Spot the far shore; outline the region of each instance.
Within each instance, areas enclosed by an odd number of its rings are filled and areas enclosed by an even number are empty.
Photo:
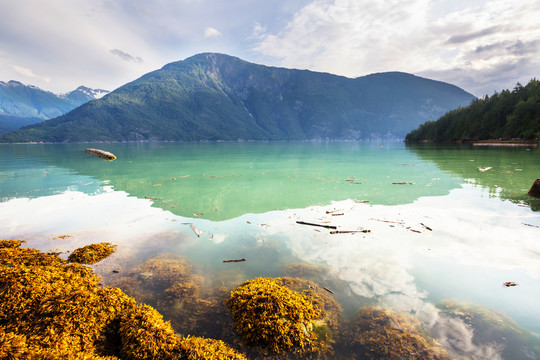
[[[534,146],[536,147],[540,145],[540,139],[524,140],[526,139],[493,139],[481,140],[463,139],[458,140],[440,141],[426,140],[422,140],[417,142],[425,143],[443,143],[466,144],[471,144],[474,146]],[[417,141],[405,141],[408,142],[415,142]]]

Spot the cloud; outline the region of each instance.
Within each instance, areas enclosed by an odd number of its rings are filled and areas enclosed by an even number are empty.
[[[510,87],[516,82],[538,76],[540,65],[540,29],[537,25],[540,14],[540,2],[525,0],[510,2],[500,0],[459,2],[451,5],[425,0],[390,1],[376,2],[365,0],[315,0],[297,12],[285,27],[276,32],[263,31],[264,25],[257,26],[258,41],[254,46],[254,51],[277,61],[278,65],[322,71],[353,77],[376,72],[397,70],[419,74],[444,74],[439,80],[448,81],[479,95]],[[517,70],[511,82],[505,74],[497,73],[495,69],[512,64]],[[457,68],[473,80],[464,82],[452,78]],[[517,68],[528,61],[530,66]]]
[[[135,57],[121,50],[117,49],[113,49],[109,51],[111,53],[116,56],[117,56],[123,60],[128,62],[141,63],[143,62],[143,59],[139,57]]]
[[[224,35],[216,29],[211,27],[207,27],[204,32],[204,36],[207,38],[217,37],[221,37]]]
[[[496,26],[494,26],[489,28],[474,32],[466,34],[461,34],[453,35],[449,38],[447,42],[451,44],[458,44],[470,41],[471,40],[476,39],[499,32],[500,32],[500,27]]]
[[[48,83],[52,80],[49,77],[36,75],[32,70],[27,68],[15,65],[10,65],[10,66],[15,72],[24,77],[28,78],[41,80]]]

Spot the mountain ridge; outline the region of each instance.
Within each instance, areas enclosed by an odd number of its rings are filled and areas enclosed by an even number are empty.
[[[87,103],[60,117],[22,129],[3,137],[3,141],[16,142],[35,141],[58,142],[111,141],[211,141],[264,140],[346,140],[376,138],[403,138],[406,133],[427,120],[438,117],[449,110],[469,103],[475,97],[453,85],[398,72],[372,74],[354,79],[326,73],[266,66],[252,63],[228,55],[213,53],[202,53],[164,66],[124,85],[100,99]]]
[[[80,86],[74,90],[64,94],[56,94],[42,89],[33,85],[27,85],[15,80],[11,80],[7,82],[0,81],[0,134],[13,131],[20,127],[50,119],[60,116],[89,101],[103,96],[108,91],[99,89],[92,89],[84,86]]]

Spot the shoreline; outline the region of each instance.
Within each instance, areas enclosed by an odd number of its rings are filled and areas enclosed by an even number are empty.
[[[430,140],[408,141],[406,139],[405,143],[423,143],[446,144],[470,144],[474,146],[532,146],[536,147],[540,145],[540,139],[527,140],[523,139],[488,139],[484,140],[472,139],[462,139],[458,140],[454,140],[440,141]]]

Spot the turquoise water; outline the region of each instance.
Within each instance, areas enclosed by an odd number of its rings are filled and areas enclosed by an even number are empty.
[[[209,280],[232,287],[252,277],[289,275],[285,270],[290,263],[323,266],[326,285],[331,284],[347,318],[364,304],[382,305],[415,315],[457,358],[490,358],[521,359],[538,350],[540,281],[540,220],[538,201],[525,195],[534,180],[540,176],[540,151],[535,148],[495,148],[462,146],[407,145],[400,143],[315,142],[281,143],[173,143],[0,145],[0,238],[27,239],[29,247],[67,252],[98,240],[118,243],[119,250],[106,264],[95,267],[105,278],[113,262],[127,269],[158,253],[171,252],[186,256]],[[440,303],[449,299],[501,315],[518,330],[504,335],[505,342],[493,331],[445,317]],[[332,235],[325,229],[297,224],[298,221],[335,225],[340,230],[368,229],[372,232]],[[114,152],[118,160],[109,162],[83,152],[88,146]],[[249,259],[243,263],[223,264],[223,259]],[[520,285],[509,289],[501,285],[506,281],[515,281]]]

